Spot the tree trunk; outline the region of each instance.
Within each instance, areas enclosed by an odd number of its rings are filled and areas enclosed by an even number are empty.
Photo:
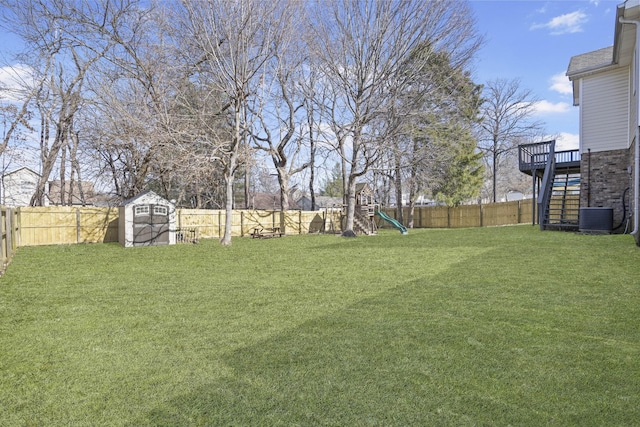
[[[355,177],[349,176],[347,188],[346,201],[346,209],[345,230],[343,231],[343,235],[348,234],[349,232],[353,233],[355,213],[356,201],[356,186]]]
[[[402,201],[402,179],[400,163],[399,155],[396,152],[395,159],[395,175],[394,177],[396,193],[396,203],[398,215],[397,213],[397,219],[400,223],[404,223],[404,218],[402,206],[403,206]]]
[[[234,115],[234,133],[229,152],[229,157],[227,161],[227,165],[224,172],[224,177],[226,186],[225,219],[225,227],[224,234],[221,240],[221,245],[230,246],[231,244],[233,200],[233,188],[235,172],[238,159],[238,154],[241,138],[241,108],[240,101],[236,99],[236,103]]]
[[[236,156],[232,154],[229,160],[229,164],[225,171],[224,175],[226,191],[225,212],[225,227],[223,236],[220,243],[226,246],[231,246],[232,217],[233,205],[233,189],[234,175],[233,171],[235,167]]]
[[[497,156],[498,158],[497,151],[497,142],[498,141],[494,140],[494,146],[492,160],[492,193],[493,203],[496,203],[497,197]]]

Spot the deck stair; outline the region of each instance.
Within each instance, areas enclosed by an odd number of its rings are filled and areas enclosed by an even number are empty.
[[[572,173],[570,169],[556,167],[550,195],[544,216],[541,222],[545,229],[578,230],[579,226],[580,173]]]
[[[536,183],[540,183],[539,192],[536,199],[538,208],[537,215],[539,225],[542,230],[579,230],[580,182],[580,155],[579,150],[555,151],[555,141],[547,141],[540,143],[519,145],[519,155],[520,171],[533,177],[534,198],[535,196]]]

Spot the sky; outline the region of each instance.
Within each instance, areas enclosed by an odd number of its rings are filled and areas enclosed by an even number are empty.
[[[569,61],[572,56],[603,48],[613,44],[614,23],[616,6],[623,0],[557,0],[553,1],[479,0],[470,0],[469,4],[476,18],[479,32],[485,37],[485,43],[477,55],[472,69],[475,82],[482,83],[496,79],[518,79],[522,88],[530,90],[538,100],[535,119],[544,123],[547,135],[556,138],[559,149],[573,149],[578,147],[578,107],[572,106],[572,95],[570,83],[565,75]],[[0,30],[0,59],[2,65],[7,64],[11,49],[15,42],[11,36]],[[5,81],[7,76],[0,67],[0,82]]]
[[[613,42],[616,8],[623,0],[590,0],[520,1],[472,0],[468,3],[475,14],[479,31],[485,38],[485,44],[477,55],[473,73],[476,83],[483,83],[497,79],[519,79],[521,88],[530,90],[537,99],[535,119],[544,123],[547,135],[554,136],[560,149],[578,149],[578,135],[579,131],[578,108],[573,105],[571,84],[565,74],[571,57],[610,46]]]

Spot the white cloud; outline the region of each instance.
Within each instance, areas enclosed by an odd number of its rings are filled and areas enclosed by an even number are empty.
[[[559,73],[554,75],[551,79],[551,84],[550,89],[557,92],[561,94],[572,94],[573,92],[572,84],[567,77],[563,71]]]
[[[563,132],[556,136],[556,151],[570,150],[579,149],[579,135]]]
[[[571,107],[568,103],[564,102],[553,103],[545,100],[535,102],[534,107],[534,112],[539,115],[547,114],[551,114],[566,113],[570,111]]]
[[[577,11],[554,17],[548,22],[540,24],[533,24],[530,28],[531,30],[544,29],[550,30],[550,34],[555,35],[582,32],[583,30],[583,25],[588,21],[588,17],[583,11]]]
[[[31,81],[32,75],[32,70],[28,66],[21,64],[15,64],[17,65],[0,67],[0,99],[8,101],[19,101],[21,98],[20,94],[24,89],[25,82]]]

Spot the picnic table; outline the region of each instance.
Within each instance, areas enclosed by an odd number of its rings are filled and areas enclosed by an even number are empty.
[[[263,238],[282,237],[284,234],[279,227],[263,228],[265,227],[257,227],[253,229],[251,234],[252,238]]]

